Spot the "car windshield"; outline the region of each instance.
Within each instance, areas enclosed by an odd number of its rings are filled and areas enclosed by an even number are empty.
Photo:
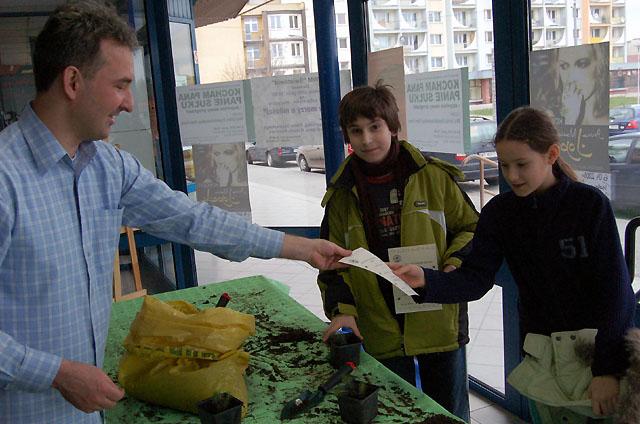
[[[487,142],[492,141],[494,136],[496,132],[496,125],[495,121],[480,121],[478,122],[472,122],[470,126],[470,133],[471,145],[474,146],[480,145]]]
[[[614,108],[610,110],[610,119],[614,121],[627,121],[633,119],[634,115],[633,109],[629,108]]]
[[[628,152],[631,145],[632,139],[623,139],[619,140],[610,140],[608,149],[609,153],[610,162],[625,162],[627,157]]]

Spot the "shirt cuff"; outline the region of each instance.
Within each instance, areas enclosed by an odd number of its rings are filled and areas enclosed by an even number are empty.
[[[8,384],[6,389],[11,390],[21,390],[31,392],[43,391],[50,388],[54,379],[58,372],[62,361],[60,357],[49,353],[29,348],[18,344],[14,353],[18,353],[22,355],[22,361],[17,367],[15,377],[12,383]],[[16,352],[19,350],[23,352]]]
[[[279,258],[281,254],[283,246],[285,233],[279,231],[261,227],[256,225],[259,235],[256,240],[250,256],[257,258],[271,259],[272,258]]]

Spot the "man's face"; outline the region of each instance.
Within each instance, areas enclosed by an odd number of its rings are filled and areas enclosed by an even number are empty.
[[[79,93],[76,113],[79,135],[83,141],[92,140],[106,139],[119,113],[123,111],[132,112],[133,108],[133,98],[130,87],[134,77],[133,66],[133,55],[129,48],[116,43],[111,40],[102,40],[100,52],[102,64],[92,77],[88,78],[83,75],[84,85]]]

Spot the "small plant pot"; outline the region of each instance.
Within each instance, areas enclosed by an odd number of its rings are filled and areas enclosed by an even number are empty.
[[[213,396],[197,403],[199,416],[202,424],[239,424],[241,421],[241,415],[243,402],[227,393],[218,393]]]
[[[347,389],[338,395],[338,402],[340,414],[343,421],[352,424],[364,424],[369,423],[378,415],[378,393],[379,387],[365,382],[354,381],[345,388]]]
[[[335,333],[329,337],[328,342],[330,349],[329,363],[335,368],[338,368],[347,362],[352,362],[357,365],[360,363],[360,352],[362,344],[360,339],[353,333]]]

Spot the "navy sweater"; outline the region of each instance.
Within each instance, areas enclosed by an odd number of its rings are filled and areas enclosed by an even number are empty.
[[[456,303],[479,299],[493,286],[495,274],[505,258],[519,290],[519,310],[522,341],[527,332],[548,335],[553,332],[592,328],[598,329],[592,371],[594,376],[620,374],[629,366],[623,337],[626,330],[632,327],[636,303],[622,251],[613,213],[608,200],[601,192],[590,186],[573,181],[561,174],[558,183],[541,195],[533,194],[523,198],[509,192],[496,196],[482,210],[470,253],[459,269],[448,274],[425,269],[426,286],[422,294],[425,302]]]

